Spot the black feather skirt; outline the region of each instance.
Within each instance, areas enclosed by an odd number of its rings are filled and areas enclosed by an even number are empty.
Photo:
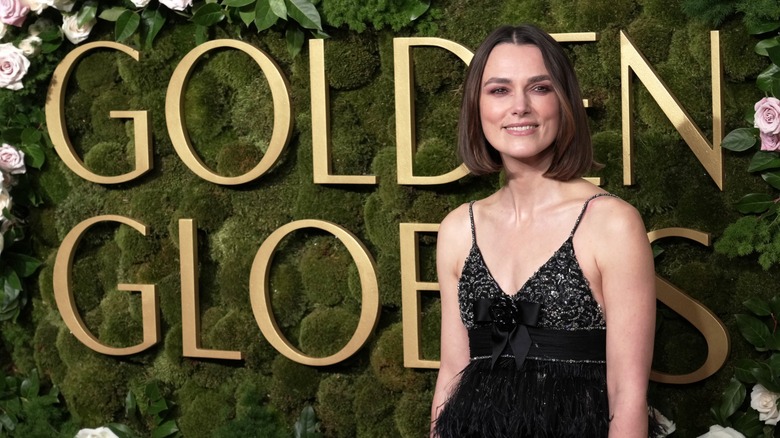
[[[440,438],[495,437],[561,438],[566,437],[607,437],[609,428],[609,411],[606,387],[606,367],[604,363],[573,362],[526,359],[521,367],[517,368],[513,357],[500,357],[492,368],[490,357],[483,359],[474,359],[462,371],[457,385],[439,415],[435,425],[435,435]]]

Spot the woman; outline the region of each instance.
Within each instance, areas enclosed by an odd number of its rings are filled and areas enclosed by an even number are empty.
[[[437,266],[442,308],[441,364],[432,407],[433,437],[649,437],[646,397],[654,335],[655,301],[653,258],[642,220],[633,207],[581,178],[594,165],[587,121],[574,71],[560,46],[549,35],[532,25],[498,28],[479,46],[470,66],[465,85],[459,132],[459,155],[474,174],[505,171],[506,184],[493,195],[453,210],[441,224],[438,237]]]

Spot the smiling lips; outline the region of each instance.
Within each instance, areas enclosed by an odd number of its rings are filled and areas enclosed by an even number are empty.
[[[512,133],[524,133],[539,127],[539,125],[533,124],[529,124],[525,125],[510,125],[503,128]]]

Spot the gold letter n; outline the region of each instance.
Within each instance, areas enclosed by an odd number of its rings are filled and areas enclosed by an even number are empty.
[[[719,32],[711,31],[712,125],[713,138],[711,144],[701,131],[648,62],[625,33],[621,31],[621,77],[624,185],[632,185],[634,181],[632,165],[633,148],[632,133],[632,70],[637,76],[691,149],[719,188],[723,191],[723,167],[721,145],[723,134],[722,107],[722,70],[720,60],[720,51]]]

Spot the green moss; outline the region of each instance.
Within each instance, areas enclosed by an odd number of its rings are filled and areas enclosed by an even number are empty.
[[[414,388],[419,388],[423,382],[423,375],[418,371],[404,367],[403,358],[403,327],[401,323],[396,323],[386,329],[380,334],[375,347],[371,353],[371,366],[374,373],[382,385],[394,392],[400,392]]]
[[[124,366],[115,363],[115,359],[102,359],[92,355],[88,357],[79,357],[78,366],[70,366],[64,379],[59,385],[70,411],[81,419],[84,424],[106,424],[112,421],[114,417],[124,409],[124,401],[128,389],[123,385],[128,376]]]
[[[57,348],[57,339],[60,329],[52,323],[43,321],[37,324],[33,340],[33,344],[35,351],[35,359],[36,365],[41,375],[49,376],[52,381],[59,382],[63,380],[65,376],[66,368],[62,361]]]
[[[396,425],[402,437],[407,438],[418,437],[427,435],[430,431],[430,408],[433,395],[431,392],[406,392],[401,396],[394,414]]]
[[[303,291],[310,302],[316,305],[333,306],[341,303],[348,294],[348,288],[347,277],[343,275],[353,263],[351,255],[339,240],[334,237],[323,236],[315,237],[309,241],[301,255],[299,268],[301,272],[301,279],[304,287]]]
[[[334,374],[323,379],[320,383],[316,398],[318,402],[316,410],[326,436],[333,437],[354,437],[356,433],[356,421],[352,406],[354,402],[355,392],[355,379],[348,375]]]
[[[577,8],[570,8],[576,12],[574,25],[573,27],[577,29],[586,29],[596,31],[631,21],[638,11],[638,6],[635,0],[620,0],[607,2],[600,0],[581,0],[577,2]]]
[[[289,418],[297,416],[307,401],[311,400],[316,394],[320,378],[316,369],[293,362],[283,356],[279,355],[273,360],[272,371],[274,376],[269,393],[271,402],[276,406]]]
[[[215,430],[227,423],[234,415],[233,402],[232,397],[225,391],[213,390],[209,388],[203,388],[193,383],[187,383],[176,395],[178,399],[187,400],[187,404],[181,405],[181,414],[176,421],[184,437],[212,437]]]
[[[143,322],[141,312],[140,294],[126,291],[109,291],[100,304],[103,320],[97,332],[101,343],[117,348],[136,345],[143,341]]]
[[[376,43],[370,39],[370,34],[366,33],[360,36],[350,35],[342,39],[332,39],[325,43],[325,70],[329,86],[337,90],[347,90],[360,88],[370,82],[380,67],[380,63]]]
[[[389,391],[382,385],[376,385],[377,376],[369,371],[358,378],[355,388],[355,396],[353,408],[356,420],[357,437],[364,438],[372,438],[399,437],[400,434],[395,425],[393,414],[400,395]]]
[[[290,327],[297,326],[301,321],[308,307],[308,302],[305,294],[301,293],[303,288],[297,266],[287,263],[277,265],[272,271],[271,276],[270,286],[272,293],[272,300],[275,318],[278,324],[282,327]]]
[[[317,308],[301,322],[300,343],[301,348],[306,354],[316,357],[324,357],[337,353],[346,345],[357,327],[359,315],[340,308]]]

